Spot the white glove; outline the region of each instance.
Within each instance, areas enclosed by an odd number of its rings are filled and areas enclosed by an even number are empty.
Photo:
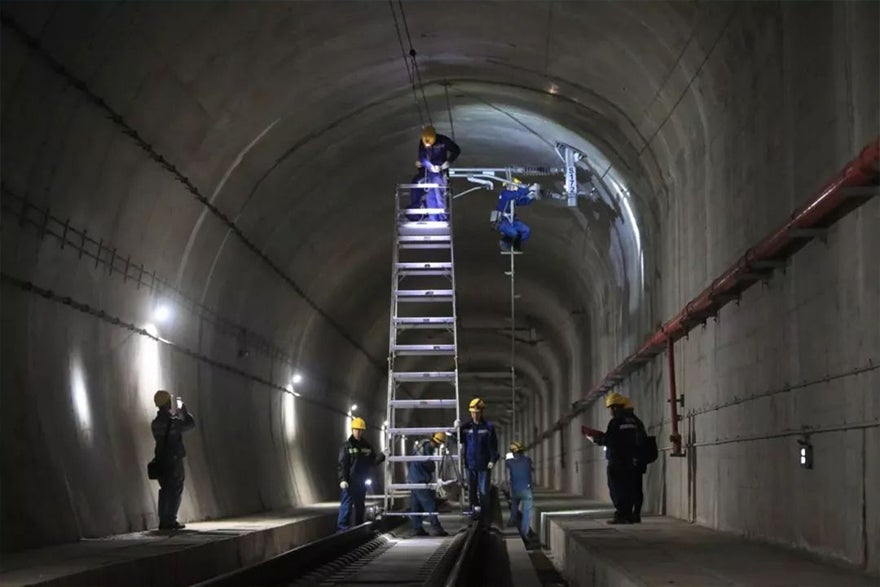
[[[488,465],[488,469],[491,470],[493,468],[494,464],[494,462],[489,462]]]
[[[433,173],[439,173],[441,169],[440,166],[435,165],[431,165],[430,167],[430,171]]]
[[[345,481],[341,481],[343,482],[340,482],[340,488],[344,490],[349,488],[349,483]]]
[[[454,427],[456,428],[460,427],[461,423],[459,419],[456,419],[453,424]]]
[[[534,183],[529,187],[530,191],[538,192],[539,191],[541,186],[540,185],[539,183]]]
[[[441,166],[441,169],[444,170],[448,169],[450,166],[449,161],[445,161]]]
[[[418,168],[422,168],[423,166],[421,162],[416,160],[415,165]]]

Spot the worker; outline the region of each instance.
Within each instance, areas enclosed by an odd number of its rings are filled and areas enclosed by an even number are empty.
[[[508,458],[505,463],[509,474],[510,482],[511,508],[511,522],[515,525],[517,515],[519,518],[519,529],[523,540],[527,540],[530,526],[530,518],[533,501],[532,486],[532,462],[530,458],[523,454],[523,447],[520,442],[515,441],[510,444],[509,449],[512,454],[512,458]],[[518,508],[522,504],[522,513]]]
[[[185,477],[184,459],[186,455],[183,439],[183,433],[194,428],[196,424],[194,418],[187,408],[181,397],[177,398],[177,412],[173,412],[172,395],[166,390],[157,390],[154,395],[154,402],[159,411],[151,424],[151,429],[155,442],[154,460],[158,465],[158,473],[157,480],[159,484],[158,501],[159,530],[179,530],[186,527],[177,521],[177,514],[180,506]]]
[[[432,483],[436,465],[431,459],[408,462],[407,473],[407,483]],[[429,488],[411,489],[411,512],[436,512],[437,508],[434,489]],[[435,454],[446,441],[446,433],[441,431],[434,434],[429,438],[416,443],[413,453],[414,456],[420,456],[429,457]],[[438,536],[447,536],[448,534],[443,528],[436,513],[432,513],[428,516],[431,529],[431,535]],[[419,536],[428,536],[422,525],[424,516],[415,514],[410,517],[413,525],[414,535]]]
[[[371,468],[383,462],[386,455],[381,452],[376,452],[371,445],[363,436],[366,426],[365,420],[359,417],[354,417],[351,423],[351,435],[340,449],[338,460],[338,474],[339,486],[342,491],[340,507],[337,523],[337,531],[344,531],[351,526],[352,509],[354,510],[355,526],[364,523],[366,488],[367,476]]]
[[[643,477],[646,471],[648,463],[645,458],[641,449],[636,459],[635,468],[633,473],[632,484],[632,513],[630,519],[632,523],[641,523],[641,511],[644,499],[643,488]],[[638,439],[640,448],[643,444],[643,441],[648,437],[643,423],[634,413],[634,404],[627,396],[623,410],[625,416],[632,418],[636,421],[638,428]]]
[[[640,422],[632,415],[625,414],[626,397],[615,391],[606,397],[605,406],[611,410],[612,417],[605,432],[588,434],[587,438],[596,444],[604,446],[606,450],[608,487],[615,510],[614,519],[608,520],[608,524],[633,524],[634,482],[638,468],[638,454],[640,443]]]
[[[512,183],[508,185],[501,191],[493,218],[502,237],[499,243],[502,250],[508,251],[512,248],[519,252],[530,236],[530,229],[528,225],[520,220],[516,212],[516,207],[529,205],[540,196],[540,184],[533,184],[528,187],[522,185],[521,179],[513,178]]]
[[[489,504],[489,487],[491,470],[499,459],[497,435],[493,424],[484,419],[483,414],[486,404],[481,398],[475,397],[469,404],[469,412],[472,420],[460,426],[460,433],[463,445],[465,466],[467,473],[469,497],[472,516],[479,519],[484,511],[488,520]]]
[[[459,157],[461,151],[459,146],[449,137],[437,133],[433,126],[429,125],[423,129],[418,146],[418,158],[415,165],[419,170],[413,179],[412,183],[438,184],[442,187],[423,189],[416,188],[411,190],[411,208],[418,208],[425,204],[425,208],[446,209],[446,201],[447,171],[452,163]],[[445,221],[449,218],[446,213],[428,215],[427,220]],[[412,220],[419,217],[409,216]]]

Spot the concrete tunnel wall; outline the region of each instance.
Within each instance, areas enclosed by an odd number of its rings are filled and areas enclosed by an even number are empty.
[[[2,369],[2,548],[10,550],[146,528],[155,523],[155,487],[142,474],[151,453],[151,393],[160,385],[185,396],[200,422],[188,439],[188,478],[182,516],[201,520],[336,498],[334,458],[351,402],[376,426],[384,417],[384,357],[386,353],[392,185],[410,179],[418,122],[388,6],[376,4],[153,5],[5,3],[2,43],[3,306]],[[435,122],[446,133],[446,90],[464,165],[556,164],[546,141],[563,139],[602,153],[631,193],[636,227],[615,206],[584,198],[576,212],[544,203],[524,212],[535,234],[517,269],[523,295],[517,312],[534,320],[542,342],[518,352],[517,366],[541,414],[517,415],[525,441],[542,431],[643,338],[835,172],[878,132],[878,7],[876,3],[716,4],[469,3],[467,14],[449,4],[405,4]],[[760,538],[799,546],[878,570],[878,440],[876,427],[842,429],[877,421],[878,307],[878,202],[874,200],[833,228],[827,245],[811,244],[766,288],[754,288],[716,323],[678,344],[679,384],[696,447],[688,460],[663,457],[646,478],[651,510]],[[175,318],[156,331],[175,348],[21,287],[24,280],[143,328],[164,296],[115,274],[17,217],[23,196],[179,287],[189,302],[170,296]],[[459,315],[501,322],[507,314],[506,279],[485,218],[495,196],[478,192],[455,203]],[[533,449],[542,485],[606,498],[602,456],[584,445],[574,425]],[[296,285],[287,283],[62,74],[46,64],[48,55],[85,84],[181,173]],[[660,358],[625,386],[661,442],[669,434],[664,373]],[[462,332],[462,370],[506,370],[505,339]],[[794,461],[794,437],[758,438],[805,425],[842,428],[813,436],[817,468],[803,472]],[[639,231],[645,284],[618,277],[628,254],[614,255]],[[292,403],[283,390],[296,370],[305,376]],[[598,404],[582,420],[600,428],[607,418]],[[489,409],[508,438],[501,397]],[[12,26],[41,41],[43,49],[29,49]],[[788,383],[835,379],[770,395]]]

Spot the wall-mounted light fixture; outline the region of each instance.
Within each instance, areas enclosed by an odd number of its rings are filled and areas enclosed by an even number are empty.
[[[298,384],[303,381],[301,380],[303,379],[301,374],[299,373],[294,373],[292,380],[293,384]]]
[[[798,440],[799,450],[799,462],[800,466],[806,469],[813,469],[813,446],[809,441],[809,437],[805,436],[804,438]]]

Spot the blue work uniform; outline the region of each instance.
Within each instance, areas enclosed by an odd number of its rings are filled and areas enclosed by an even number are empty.
[[[490,476],[489,463],[496,463],[499,458],[497,437],[495,429],[491,422],[482,419],[479,423],[471,421],[461,425],[460,432],[464,449],[465,465],[467,472],[469,492],[469,498],[473,511],[489,510],[489,486]]]
[[[640,516],[641,500],[637,495],[636,480],[640,480],[644,469],[639,461],[640,447],[646,433],[642,422],[631,413],[623,412],[621,416],[616,416],[611,419],[604,434],[597,438],[595,442],[606,447],[607,471],[609,492],[615,508],[615,519],[623,521],[634,521],[634,507],[638,503]]]
[[[515,213],[514,203],[517,207],[530,205],[534,201],[534,196],[527,187],[523,186],[516,189],[507,188],[500,193],[496,210],[501,213],[501,218],[497,228],[502,235],[502,242],[508,245],[515,244],[518,249],[530,238],[530,229],[528,225],[520,220]]]
[[[530,519],[533,502],[532,485],[532,462],[530,458],[517,452],[514,457],[506,460],[506,466],[510,479],[511,507],[511,521],[515,523],[515,516],[519,514],[519,507],[521,503],[523,509],[519,521],[520,532],[523,539],[527,538],[530,526]]]
[[[377,453],[369,442],[362,438],[358,440],[352,435],[341,447],[338,458],[338,479],[340,483],[345,480],[349,485],[347,489],[342,489],[340,508],[337,523],[337,531],[343,531],[351,527],[351,514],[354,510],[355,526],[364,523],[365,512],[366,480],[372,467],[381,463],[385,460],[385,456],[382,452]]]
[[[193,429],[196,424],[193,416],[185,409],[178,415],[172,415],[169,407],[159,408],[156,418],[151,422],[151,431],[156,443],[154,454],[157,460],[163,461],[165,465],[157,480],[160,487],[158,494],[159,529],[172,528],[177,525],[177,514],[180,506],[185,477],[184,459],[186,453],[183,441],[183,432]]]
[[[409,462],[407,468],[407,483],[432,483],[436,467],[434,462],[430,460]],[[436,512],[437,508],[434,489],[424,488],[411,490],[411,512]],[[432,440],[427,439],[417,443],[413,451],[413,456],[430,456],[434,454],[436,445]],[[438,531],[443,530],[437,514],[428,516],[431,527]],[[421,529],[424,516],[414,514],[411,519],[414,530]]]
[[[433,173],[430,169],[432,165],[440,166],[447,162],[451,165],[459,156],[461,151],[459,146],[450,138],[441,134],[437,134],[434,144],[428,147],[420,140],[418,144],[418,161],[421,167],[413,178],[412,183],[419,183],[440,184],[441,188],[417,189],[411,190],[411,208],[420,208],[424,200],[426,208],[446,208],[446,195],[447,177],[444,169]],[[448,216],[444,214],[433,214],[428,216],[428,220],[447,220]]]

